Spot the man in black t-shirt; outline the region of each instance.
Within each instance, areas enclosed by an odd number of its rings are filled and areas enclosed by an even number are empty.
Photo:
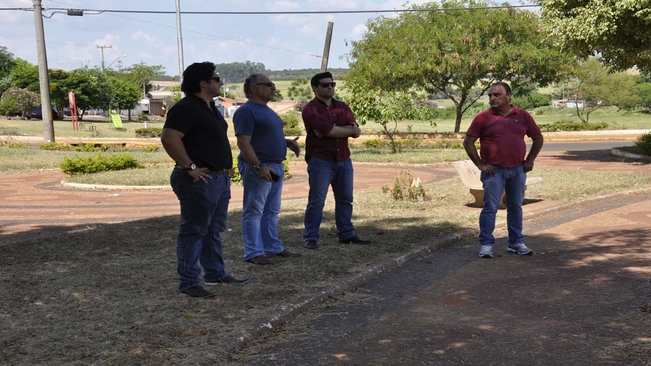
[[[179,283],[178,291],[189,296],[206,298],[216,295],[200,286],[201,270],[196,262],[200,262],[204,272],[203,280],[205,285],[214,285],[222,283],[247,283],[249,279],[238,279],[231,276],[226,272],[222,254],[222,242],[220,233],[225,230],[229,202],[231,195],[232,155],[227,135],[228,125],[215,106],[213,98],[219,95],[223,83],[215,71],[215,64],[208,62],[191,64],[184,72],[181,90],[187,95],[169,110],[162,134],[161,141],[167,153],[177,164],[170,176],[171,185],[180,202],[181,212],[179,233],[177,239],[177,251]]]

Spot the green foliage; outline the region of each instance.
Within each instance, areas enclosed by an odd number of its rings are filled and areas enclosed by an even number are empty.
[[[9,76],[11,69],[14,63],[14,57],[12,53],[8,51],[7,47],[4,46],[0,46],[0,79],[4,79],[5,77]],[[1,94],[4,89],[0,89]]]
[[[18,149],[27,149],[28,145],[26,143],[22,142],[6,141],[2,141],[1,143],[0,141],[0,146],[7,148]]]
[[[108,82],[110,89],[110,97],[111,107],[115,109],[118,105],[120,109],[132,109],[137,106],[142,96],[141,91],[138,85],[132,82],[130,82],[114,77],[109,77]]]
[[[0,98],[0,114],[12,116],[18,115],[23,116],[28,116],[31,109],[39,104],[39,98],[37,94],[26,89],[9,88],[4,92]]]
[[[137,137],[141,137],[145,138],[150,137],[161,137],[162,135],[162,128],[158,127],[150,127],[146,128],[139,128],[135,130],[135,133]]]
[[[595,123],[573,122],[555,122],[551,124],[544,124],[538,125],[542,132],[550,132],[573,131],[587,131],[602,130],[607,129],[609,125],[604,122]]]
[[[429,199],[421,183],[419,178],[414,178],[409,171],[402,171],[399,177],[395,178],[394,187],[384,186],[382,188],[383,193],[390,194],[392,199],[396,201],[406,201],[406,200],[414,202],[425,201]]]
[[[158,152],[162,147],[162,145],[146,145],[148,146],[144,146],[142,149],[143,152]]]
[[[551,105],[551,98],[549,95],[545,95],[538,93],[532,93],[525,96],[519,97],[513,97],[511,103],[522,109],[530,110],[538,107],[547,106]]]
[[[164,75],[165,68],[161,65],[148,65],[144,62],[138,63],[122,70],[124,72],[127,79],[138,86],[139,90],[146,94],[153,88],[151,81],[159,78]]]
[[[138,115],[137,120],[139,122],[145,122],[150,121],[150,120],[149,116],[143,113],[143,114]]]
[[[573,63],[571,58],[554,49],[540,30],[540,19],[534,12],[512,8],[502,9],[475,9],[464,11],[439,11],[448,8],[478,8],[490,5],[485,1],[462,0],[456,1],[431,2],[421,5],[413,5],[414,12],[405,12],[394,18],[382,17],[370,20],[367,24],[367,31],[361,41],[353,41],[350,56],[351,71],[346,77],[346,88],[358,92],[377,91],[382,98],[391,100],[394,92],[424,91],[428,95],[445,94],[456,106],[455,132],[459,132],[463,114],[469,109],[494,82],[504,80],[515,82],[522,78],[544,84],[556,80],[570,71]]]
[[[284,125],[283,129],[285,136],[299,136],[303,134],[303,130],[301,127],[303,123],[301,116],[297,112],[293,112],[284,113],[279,115],[283,121]]]
[[[108,151],[113,149],[113,146],[109,144],[105,144],[85,143],[80,143],[74,147],[74,150],[80,152],[103,152]]]
[[[22,59],[16,58],[10,72],[11,86],[20,89],[27,89],[32,92],[36,93],[40,93],[40,88],[38,70],[38,65],[33,65]]]
[[[589,122],[589,117],[591,113],[605,106],[620,106],[629,108],[639,102],[639,99],[635,92],[635,88],[636,78],[625,72],[614,72],[608,67],[603,66],[596,58],[589,58],[581,63],[576,72],[576,81],[570,84],[570,92],[579,99],[584,100],[582,108],[577,102],[575,109],[578,116],[583,122]]]
[[[288,98],[298,102],[302,105],[304,105],[313,98],[313,92],[308,79],[304,78],[300,78],[295,80],[294,80],[288,90]]]
[[[107,171],[124,170],[138,168],[144,168],[144,166],[138,162],[136,158],[128,154],[105,155],[97,154],[98,155],[84,157],[78,156],[71,158],[66,157],[60,166],[61,170],[65,173],[70,175],[89,174]]]
[[[75,147],[67,143],[52,142],[48,142],[40,145],[40,149],[42,150],[55,151],[66,151],[73,150],[76,148]]]
[[[596,55],[601,55],[600,61],[616,70],[623,71],[635,66],[646,71],[651,71],[651,54],[648,41],[651,37],[651,13],[649,9],[651,5],[650,0],[571,1],[556,0],[541,0],[543,24],[549,39],[554,40],[562,50],[583,58]]]
[[[645,133],[647,134],[642,135],[636,140],[635,145],[643,154],[651,156],[651,133]]]

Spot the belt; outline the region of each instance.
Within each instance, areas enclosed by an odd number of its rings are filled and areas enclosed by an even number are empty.
[[[228,174],[230,169],[221,169],[221,170],[214,171],[216,170],[205,170],[206,173],[213,174]],[[186,169],[182,167],[176,164],[175,169]]]
[[[205,171],[206,173],[215,174],[227,174],[229,173],[229,169],[224,169],[216,171],[211,170],[207,170]]]

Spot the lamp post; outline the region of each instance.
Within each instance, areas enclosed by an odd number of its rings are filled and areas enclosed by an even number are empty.
[[[120,56],[115,59],[106,67],[107,69],[111,67],[110,66],[118,60],[122,58],[124,58],[128,56],[126,55],[122,55]],[[102,70],[104,71],[104,67]]]

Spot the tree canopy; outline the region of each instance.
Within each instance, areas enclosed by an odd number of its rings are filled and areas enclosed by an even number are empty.
[[[429,11],[406,12],[395,18],[380,17],[370,20],[367,24],[368,30],[362,40],[353,42],[349,57],[351,70],[346,78],[346,88],[355,84],[366,86],[356,90],[372,89],[386,91],[399,91],[422,90],[431,95],[441,93],[453,101],[456,107],[455,132],[459,132],[462,114],[479,99],[492,83],[504,80],[516,83],[526,80],[546,84],[555,80],[571,68],[572,59],[555,50],[541,32],[540,20],[533,12],[513,8],[503,9],[471,9],[486,6],[491,4],[472,0],[444,1],[440,6],[436,3],[413,5],[412,9]],[[445,11],[449,8],[470,8],[467,10],[457,10]]]
[[[568,51],[579,57],[599,56],[603,63],[610,66],[615,70],[623,71],[636,65],[641,69],[651,73],[651,0],[540,0],[544,22],[544,27],[551,37],[564,51]]]

